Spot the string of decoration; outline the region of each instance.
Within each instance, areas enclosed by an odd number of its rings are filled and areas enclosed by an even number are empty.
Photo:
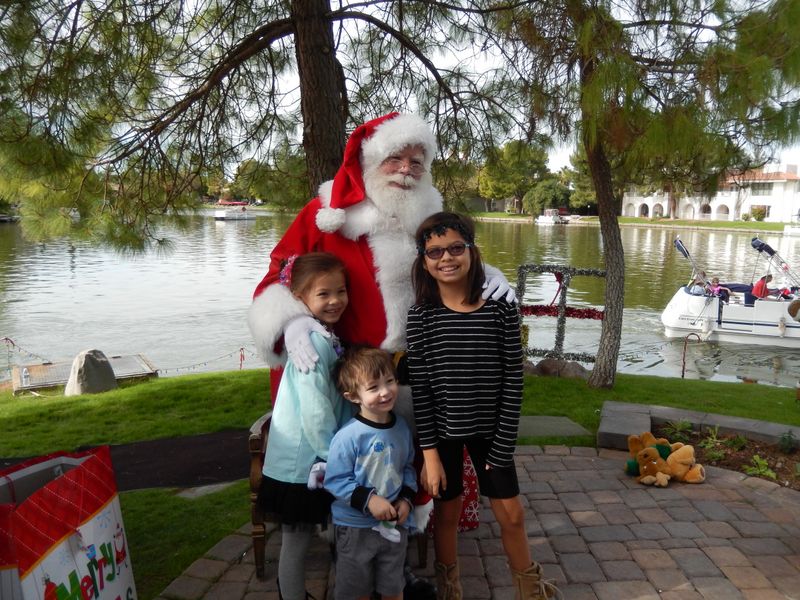
[[[6,344],[7,350],[9,357],[9,365],[11,361],[10,358],[12,350],[19,354],[23,354],[27,357],[37,359],[43,363],[47,363],[52,362],[41,356],[22,347],[9,337],[3,337],[2,342]]]
[[[521,305],[520,310],[522,316],[546,316],[557,317],[559,314],[559,307],[554,305]],[[571,318],[603,320],[604,316],[604,311],[593,308],[579,308],[566,306],[565,309],[565,316]]]
[[[520,316],[557,316],[556,332],[554,347],[550,349],[528,348],[524,350],[525,355],[583,362],[595,362],[597,356],[587,353],[564,353],[563,348],[567,317],[584,319],[588,318],[602,320],[605,311],[589,308],[568,307],[566,303],[569,286],[573,276],[592,276],[605,278],[606,270],[576,268],[564,265],[551,265],[527,264],[518,266],[517,286],[516,290],[517,298],[521,301],[524,296],[528,274],[534,273],[553,273],[559,285],[558,289],[550,305],[520,305]],[[558,305],[554,304],[558,298]]]
[[[158,373],[176,373],[196,370],[201,367],[205,367],[210,363],[221,361],[238,355],[239,359],[239,370],[243,369],[243,365],[246,355],[257,358],[258,356],[256,352],[245,347],[241,347],[226,354],[218,356],[214,358],[188,365],[166,369],[157,369]]]
[[[224,360],[238,355],[239,363],[239,370],[243,369],[245,360],[248,355],[252,358],[258,358],[258,354],[255,351],[245,347],[240,347],[235,350],[225,354],[209,359],[188,365],[164,369],[155,369],[159,374],[174,373],[197,370],[198,368],[207,366],[212,363]],[[12,357],[12,351],[22,355],[29,359],[35,359],[43,364],[52,364],[52,361],[22,347],[9,337],[4,337],[0,339],[7,346],[7,371],[10,375],[13,362]]]

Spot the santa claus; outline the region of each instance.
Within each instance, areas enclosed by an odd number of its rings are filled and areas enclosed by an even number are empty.
[[[261,355],[270,367],[281,367],[286,358],[281,339],[285,332],[286,349],[297,366],[308,369],[316,362],[313,347],[308,340],[308,331],[315,330],[326,336],[324,328],[310,317],[303,304],[294,297],[286,286],[278,285],[282,265],[290,256],[315,251],[329,251],[345,261],[349,279],[350,305],[336,327],[336,332],[344,342],[366,344],[393,352],[404,350],[407,313],[415,298],[410,279],[411,266],[416,255],[414,236],[417,226],[428,216],[442,209],[442,197],[433,185],[430,169],[436,150],[435,137],[425,122],[415,115],[391,113],[357,127],[347,142],[342,165],[333,180],[321,185],[318,196],[303,208],[272,252],[269,270],[256,289],[248,317],[249,325]],[[513,292],[504,276],[497,269],[487,266],[486,296],[513,298]]]
[[[279,368],[286,362],[286,352],[300,370],[312,369],[318,357],[309,339],[311,330],[329,336],[323,326],[310,317],[307,309],[279,280],[282,266],[291,256],[316,251],[329,251],[344,261],[348,272],[349,306],[335,327],[336,334],[346,343],[365,344],[395,353],[405,351],[407,312],[415,300],[410,271],[416,255],[414,235],[419,224],[430,215],[442,210],[442,197],[433,185],[430,169],[436,150],[436,139],[422,118],[407,114],[391,113],[358,126],[351,135],[345,149],[342,165],[332,181],[321,184],[319,195],[301,210],[272,252],[269,270],[256,289],[248,317],[249,325],[260,353],[272,370],[271,381],[274,399],[279,379]],[[465,483],[465,498],[461,527],[466,530],[476,527],[478,510],[477,487],[473,471]],[[487,265],[486,296],[514,298],[513,291],[500,271]],[[409,386],[402,386],[395,410],[413,426],[413,411]]]

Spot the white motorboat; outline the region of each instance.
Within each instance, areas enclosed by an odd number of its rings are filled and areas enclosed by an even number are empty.
[[[247,211],[245,206],[240,207],[215,210],[214,215],[215,220],[248,220],[256,218],[254,214]]]
[[[665,335],[670,338],[684,337],[691,333],[697,333],[703,340],[793,348],[800,348],[800,298],[798,294],[800,282],[787,263],[769,246],[755,237],[751,243],[752,247],[768,260],[770,269],[782,274],[787,285],[780,289],[769,289],[769,297],[762,299],[755,298],[752,293],[752,285],[740,283],[720,283],[732,292],[727,302],[709,292],[701,292],[697,287],[681,286],[662,312],[661,319],[665,329]],[[682,242],[678,239],[675,243],[677,249],[692,262],[695,274],[700,272]]]
[[[559,213],[558,209],[545,209],[542,215],[538,216],[535,220],[536,225],[547,225],[566,224],[570,221]]]

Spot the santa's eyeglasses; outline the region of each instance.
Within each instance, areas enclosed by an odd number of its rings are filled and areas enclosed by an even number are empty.
[[[433,247],[426,249],[422,252],[428,259],[437,260],[444,256],[445,251],[453,257],[461,256],[467,248],[472,247],[472,244],[461,242],[456,242],[446,247]]]
[[[418,175],[426,171],[421,159],[416,158],[406,159],[398,157],[390,157],[385,159],[382,164],[387,166],[394,172],[401,170],[403,167],[407,167],[409,173],[413,175]]]

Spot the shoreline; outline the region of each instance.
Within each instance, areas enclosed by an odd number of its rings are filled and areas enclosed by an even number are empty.
[[[740,233],[767,234],[783,235],[782,231],[763,229],[749,229],[734,227],[713,227],[701,225],[678,225],[659,223],[626,223],[618,222],[619,227],[671,228],[677,228],[695,230],[720,231]],[[474,221],[487,222],[521,223],[528,224],[535,224],[534,217],[499,217],[473,216]],[[580,220],[575,222],[571,221],[565,226],[600,226],[599,220]]]

